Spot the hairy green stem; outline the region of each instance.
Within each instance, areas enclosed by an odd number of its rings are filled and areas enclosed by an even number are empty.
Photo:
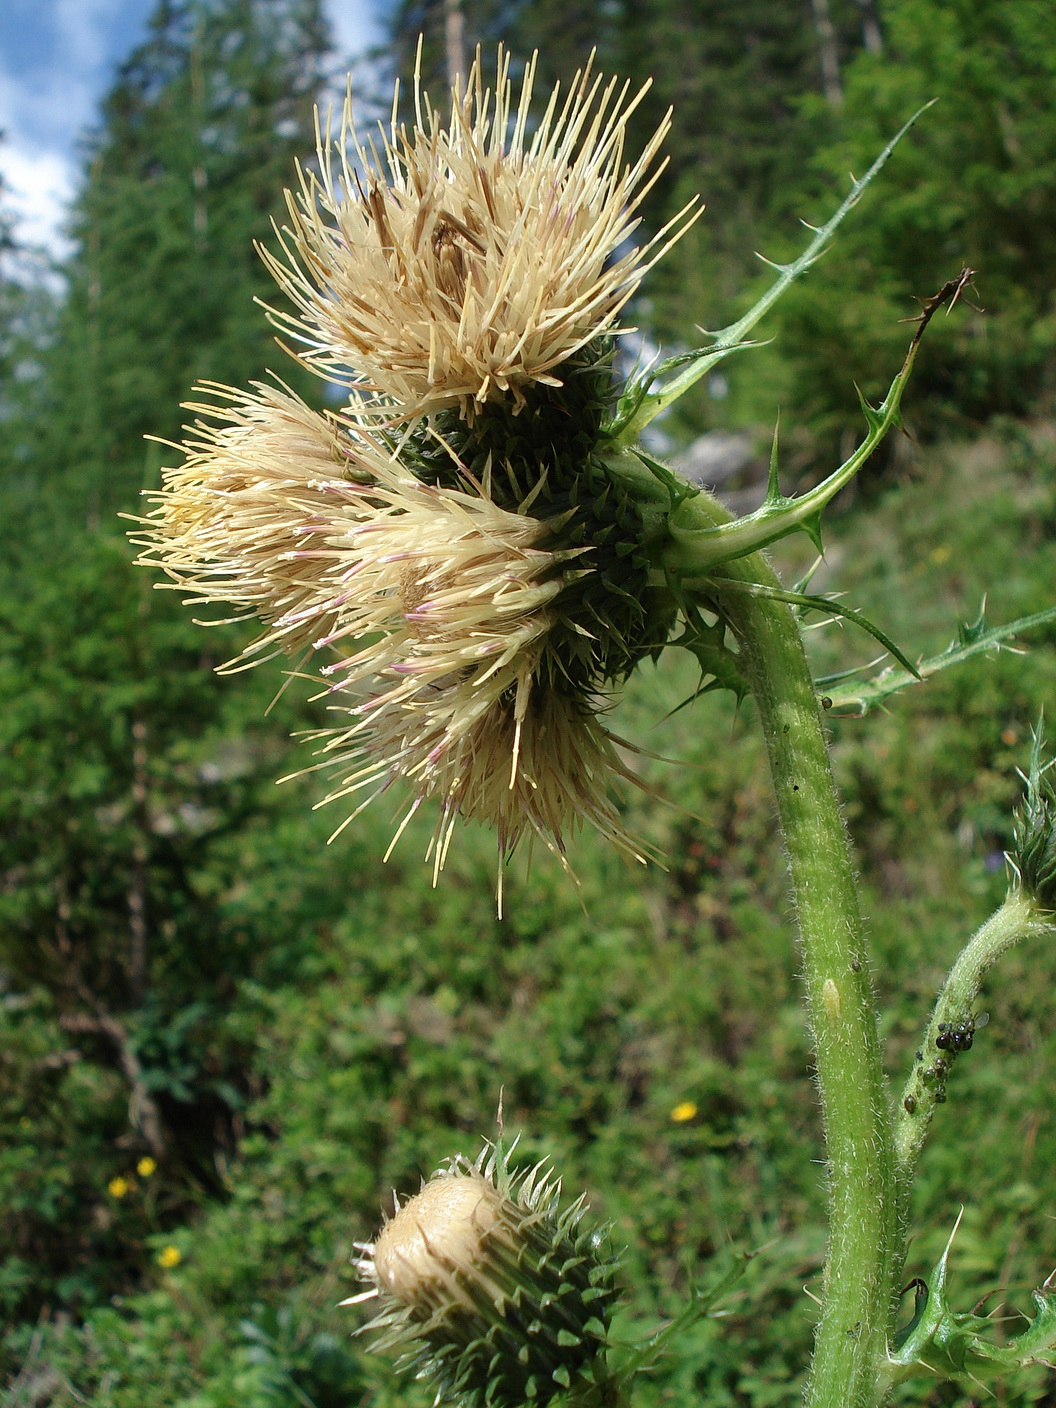
[[[874,1403],[877,1371],[886,1351],[894,1225],[892,1162],[888,1109],[883,1083],[875,1003],[848,840],[831,771],[818,703],[796,619],[786,603],[739,595],[727,604],[764,729],[787,853],[802,943],[803,970],[827,1147],[830,1212],[830,1240],[812,1370],[805,1401],[816,1408],[863,1408]],[[757,581],[765,564],[749,560],[746,566]]]
[[[851,853],[829,760],[821,714],[797,621],[787,602],[737,589],[723,595],[722,578],[779,590],[781,585],[764,557],[752,553],[709,577],[707,592],[718,597],[739,642],[745,673],[756,701],[765,737],[786,849],[802,944],[803,972],[827,1148],[830,1236],[814,1358],[805,1400],[809,1408],[870,1408],[877,1402],[879,1370],[886,1358],[896,1233],[890,1114],[883,1081],[876,1012]],[[701,517],[722,522],[724,510],[704,495],[691,501]]]
[[[902,1095],[901,1107],[895,1127],[895,1165],[899,1184],[900,1220],[905,1220],[913,1173],[937,1104],[946,1099],[946,1084],[954,1060],[976,1020],[973,1010],[987,970],[1009,949],[1024,939],[1051,929],[1052,916],[1040,908],[1036,900],[1018,885],[1013,887],[1001,907],[986,921],[960,953],[938,997]]]

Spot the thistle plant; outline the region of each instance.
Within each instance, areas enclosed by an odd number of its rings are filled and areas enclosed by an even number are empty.
[[[445,121],[416,82],[410,126],[394,115],[373,141],[357,138],[347,103],[338,135],[322,130],[317,168],[300,171],[287,225],[264,257],[295,309],[270,315],[300,349],[292,354],[340,388],[339,409],[313,410],[278,381],[245,391],[203,386],[182,452],[137,530],[143,559],[193,602],[232,605],[263,628],[227,670],[285,655],[314,676],[338,723],[313,735],[318,765],[336,778],[325,801],[345,803],[338,832],[380,793],[401,794],[393,846],[420,810],[433,818],[426,854],[437,883],[460,823],[483,824],[497,834],[499,903],[505,866],[520,843],[540,843],[571,873],[570,837],[588,823],[634,861],[650,855],[623,823],[619,787],[636,781],[607,715],[637,664],[671,647],[690,651],[700,669],[700,688],[751,696],[767,747],[799,928],[803,982],[826,1145],[831,1236],[807,1404],[866,1408],[914,1373],[974,1381],[1044,1358],[1056,1342],[1056,1296],[1042,1287],[1027,1331],[997,1347],[979,1318],[948,1309],[946,1255],[917,1292],[910,1324],[898,1329],[914,1168],[935,1108],[955,1089],[954,1062],[972,1043],[983,975],[1008,947],[1053,927],[1056,817],[1038,730],[1006,903],[965,947],[942,990],[900,1099],[886,1089],[855,872],[826,748],[824,709],[857,713],[1056,616],[1056,608],[994,627],[974,622],[940,655],[916,661],[856,611],[778,579],[764,549],[798,531],[822,548],[823,511],[899,422],[901,400],[929,320],[960,297],[971,271],[958,273],[924,305],[904,360],[879,406],[862,401],[862,442],[825,480],[796,499],[782,494],[776,441],[764,504],[741,519],[662,463],[640,441],[647,425],[749,337],[782,293],[812,266],[916,118],[912,118],[752,309],[701,347],[622,377],[615,371],[621,314],[650,267],[699,213],[693,202],[655,235],[641,235],[639,205],[659,170],[668,117],[636,156],[625,157],[627,124],[642,95],[587,72],[533,108],[534,64],[527,65],[516,101],[509,56],[500,52],[492,87],[479,54]],[[602,1405],[631,1398],[634,1378],[667,1339],[615,1353],[609,1319],[618,1288],[611,1256],[587,1227],[582,1200],[561,1212],[559,1183],[539,1169],[516,1173],[499,1147],[472,1164],[456,1159],[397,1211],[358,1263],[381,1307],[373,1329],[445,1398],[476,1408],[568,1398]],[[877,638],[892,659],[871,677],[814,681],[802,641],[807,613],[845,617]],[[669,1333],[714,1302],[699,1292]]]

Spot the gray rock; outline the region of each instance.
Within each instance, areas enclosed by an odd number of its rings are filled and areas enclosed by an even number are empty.
[[[751,436],[747,433],[716,430],[698,437],[673,462],[675,468],[690,481],[711,488],[718,488],[747,468],[756,457]]]

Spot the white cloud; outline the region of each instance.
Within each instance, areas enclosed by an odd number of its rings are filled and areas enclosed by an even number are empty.
[[[106,67],[113,56],[108,50],[107,36],[114,21],[126,7],[121,0],[54,0],[55,29],[60,37],[60,48],[70,58],[75,58],[88,71],[97,71]]]
[[[9,141],[25,148],[65,149],[71,146],[77,131],[91,111],[93,93],[90,85],[76,75],[57,69],[44,74],[24,77],[0,70],[0,126]]]
[[[71,249],[61,230],[78,184],[80,164],[76,149],[77,140],[96,115],[99,96],[107,80],[112,56],[107,53],[107,32],[123,6],[123,0],[52,0],[37,20],[50,42],[46,60],[20,70],[0,66],[0,126],[6,137],[0,148],[0,169],[9,188],[8,205],[15,212],[17,237],[24,242],[44,246],[53,257],[64,258]]]
[[[108,53],[108,39],[115,19],[125,7],[122,0],[51,0],[51,6],[44,6],[48,21],[40,23],[51,43],[47,64],[37,62],[26,72],[0,67],[0,127],[24,145],[71,148],[80,132],[96,115],[98,100],[108,78],[114,55]]]
[[[0,169],[10,190],[8,204],[17,216],[16,234],[22,241],[42,245],[58,259],[70,254],[70,246],[62,231],[69,205],[79,184],[82,166],[77,141],[98,118],[99,105],[117,64],[139,35],[132,14],[141,7],[127,0],[37,0],[35,23],[47,38],[46,59],[16,71],[0,50],[0,127],[6,138],[0,145]],[[377,0],[326,0],[337,52],[341,58],[356,56],[383,38],[375,16]]]
[[[72,247],[62,231],[78,181],[77,166],[69,154],[55,149],[39,148],[34,151],[17,140],[10,140],[0,147],[0,166],[7,188],[7,205],[14,210],[17,221],[15,234],[21,243],[45,247],[54,257],[61,259],[71,253]]]

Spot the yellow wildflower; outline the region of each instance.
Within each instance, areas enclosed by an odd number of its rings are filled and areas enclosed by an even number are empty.
[[[380,134],[381,152],[357,139],[347,100],[339,138],[320,135],[318,172],[301,170],[299,193],[288,195],[291,224],[280,236],[283,258],[261,251],[273,275],[298,308],[299,317],[273,311],[274,321],[304,345],[303,360],[326,376],[385,399],[402,418],[455,406],[471,417],[476,404],[510,395],[518,404],[528,383],[561,385],[560,364],[613,324],[644,275],[692,220],[693,202],[643,246],[614,257],[639,225],[638,207],[663,165],[649,173],[671,122],[668,113],[634,164],[624,163],[626,127],[649,85],[629,99],[629,86],[582,71],[563,98],[555,87],[539,120],[530,121],[536,62],[528,63],[514,107],[509,55],[500,50],[494,87],[485,86],[479,50],[464,93],[454,90],[450,122],[445,128],[415,79],[413,128],[392,121]]]
[[[161,1249],[157,1257],[157,1261],[160,1266],[165,1269],[172,1269],[179,1265],[183,1258],[182,1253],[179,1248],[170,1244]]]
[[[695,1102],[688,1100],[679,1103],[672,1109],[670,1117],[674,1123],[685,1123],[694,1119],[698,1113],[698,1107]]]
[[[136,1166],[136,1170],[139,1175],[144,1178],[149,1178],[155,1173],[157,1166],[155,1160],[149,1156],[145,1156],[139,1160]]]
[[[112,1197],[119,1200],[125,1197],[131,1190],[132,1185],[126,1178],[119,1176],[112,1179],[108,1184],[108,1190]]]

